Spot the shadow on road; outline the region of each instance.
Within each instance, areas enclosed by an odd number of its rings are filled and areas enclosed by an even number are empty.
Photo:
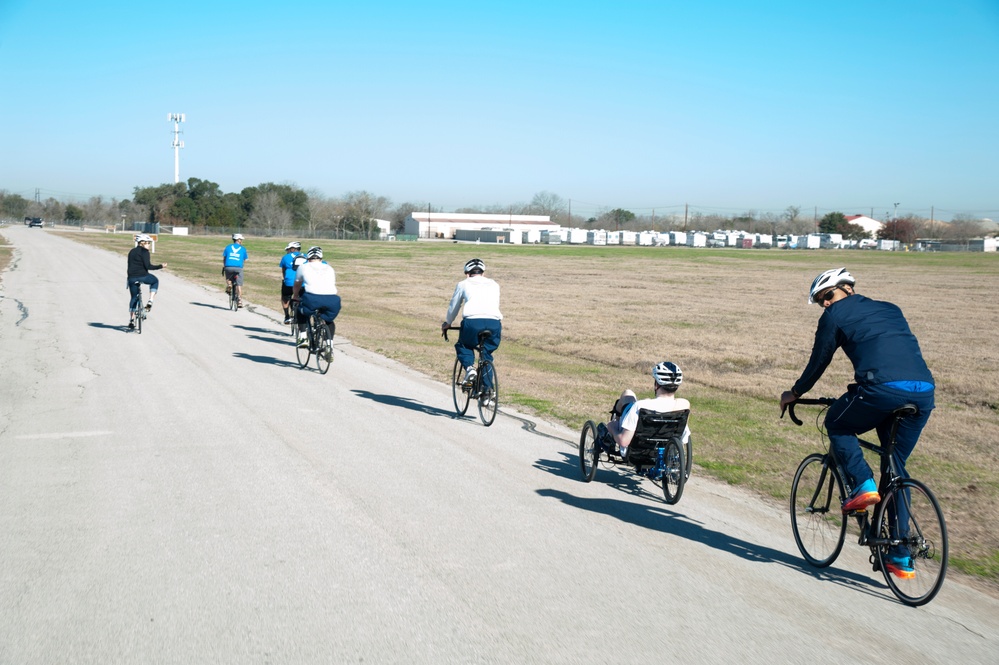
[[[249,332],[265,334],[272,336],[280,337],[286,340],[290,339],[291,337],[287,326],[280,330],[275,330],[271,328],[265,328],[240,325],[233,325],[232,327]]]
[[[429,406],[418,401],[396,395],[392,395],[378,394],[363,390],[355,389],[351,391],[358,396],[367,399],[383,404],[404,408],[425,413],[436,416],[444,416],[451,417],[455,415],[453,411],[441,409]]]
[[[118,325],[114,325],[98,322],[89,322],[88,324],[90,327],[102,329],[119,331],[124,332],[130,332],[130,330],[126,324]]]
[[[232,355],[236,358],[242,359],[264,364],[268,364],[278,366],[299,368],[298,363],[279,359],[272,357],[237,352]]]
[[[569,506],[606,515],[637,526],[681,537],[739,557],[752,562],[777,564],[800,572],[815,579],[830,582],[877,597],[885,597],[877,591],[888,589],[884,584],[871,577],[849,571],[829,568],[825,569],[814,568],[798,557],[767,546],[746,541],[718,531],[711,530],[662,504],[646,504],[610,499],[579,497],[555,489],[540,489],[536,492],[541,496],[556,499]]]
[[[194,302],[193,301],[188,304],[197,306],[202,307],[213,309],[217,309],[225,311],[230,311],[230,308],[228,306],[224,306],[216,305],[208,303]]]

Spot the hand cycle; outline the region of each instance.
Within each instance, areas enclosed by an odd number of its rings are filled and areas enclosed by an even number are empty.
[[[906,405],[894,411],[887,445],[881,446],[859,439],[861,447],[879,454],[881,462],[881,475],[879,485],[880,502],[873,507],[873,520],[866,509],[843,514],[841,507],[846,498],[842,472],[830,447],[827,453],[814,453],[806,456],[797,469],[791,486],[790,507],[791,525],[796,544],[803,557],[813,566],[823,568],[833,563],[841,552],[850,516],[854,517],[860,529],[858,545],[870,547],[873,570],[882,572],[889,588],[900,601],[911,606],[919,606],[930,602],[942,586],[948,565],[948,543],[945,520],[937,499],[925,484],[915,479],[901,477],[893,455],[899,421],[915,412],[915,405]],[[890,548],[900,548],[907,550],[912,559],[915,574],[907,579],[895,577],[885,566]],[[803,423],[795,415],[795,405],[819,405],[825,407],[817,416],[816,425],[823,439],[826,434],[818,419],[836,399],[823,397],[812,399],[800,398],[788,406],[789,417],[797,426]]]
[[[147,317],[147,313],[144,306],[142,294],[142,282],[133,282],[137,292],[131,299],[130,308],[130,322],[134,323],[134,329],[138,334],[142,333],[143,322]],[[131,291],[131,283],[129,286]]]
[[[614,466],[620,464],[630,466],[635,473],[651,480],[662,489],[665,501],[672,505],[679,501],[691,470],[692,460],[692,445],[689,435],[685,444],[682,440],[689,415],[689,410],[660,413],[642,408],[638,413],[638,420],[632,440],[628,448],[628,459],[622,458],[615,441],[608,431],[605,437],[598,436],[598,427],[591,419],[585,423],[580,435],[579,448],[579,464],[584,482],[593,481],[600,462]],[[611,421],[619,416],[612,410]]]
[[[317,368],[321,374],[326,374],[333,360],[332,340],[335,333],[335,322],[326,322],[321,315],[326,309],[321,307],[310,315],[307,325],[307,333],[309,342],[308,346],[296,346],[296,355],[301,369],[307,367],[311,356],[315,356]],[[293,327],[297,331],[297,325],[293,323]]]
[[[475,379],[470,384],[464,381],[464,369],[457,357],[454,363],[452,377],[452,389],[454,406],[458,416],[464,416],[472,399],[477,400],[479,416],[483,424],[488,427],[494,422],[498,409],[498,377],[493,363],[482,358],[482,345],[485,339],[492,335],[491,331],[486,330],[479,333],[478,343],[474,348],[477,358]],[[447,342],[447,332],[452,329],[460,332],[461,328],[452,326],[443,330],[442,335]]]

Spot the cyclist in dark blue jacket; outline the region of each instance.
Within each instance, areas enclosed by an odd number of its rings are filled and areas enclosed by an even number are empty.
[[[827,411],[825,424],[832,448],[844,472],[851,491],[843,507],[844,512],[864,509],[880,501],[873,474],[860,449],[857,435],[875,428],[881,443],[887,443],[894,410],[910,402],[918,407],[918,412],[901,420],[897,433],[894,455],[900,473],[906,478],[905,463],[914,448],[934,406],[934,380],[922,357],[919,345],[900,309],[893,304],[869,299],[854,292],[855,278],[844,268],[826,270],[814,279],[808,300],[823,307],[808,365],[792,388],[781,395],[782,408],[810,390],[824,373],[838,348],[842,348],[853,364],[856,380]],[[912,576],[911,559],[901,557],[889,561],[888,568],[898,577]]]

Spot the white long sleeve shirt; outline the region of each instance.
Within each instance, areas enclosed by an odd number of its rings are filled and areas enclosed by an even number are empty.
[[[445,321],[450,326],[464,305],[463,318],[469,319],[484,318],[502,320],[502,315],[499,308],[500,296],[500,288],[497,282],[482,275],[473,275],[458,283],[450,302]]]

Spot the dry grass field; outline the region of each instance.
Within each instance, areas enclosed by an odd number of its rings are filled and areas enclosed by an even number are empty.
[[[826,268],[845,266],[858,278],[857,292],[898,304],[905,313],[937,382],[937,407],[910,462],[910,474],[927,482],[940,499],[948,520],[952,567],[991,585],[999,584],[999,535],[995,527],[999,497],[999,315],[993,292],[999,283],[999,258],[996,254],[754,250],[615,247],[473,245],[438,243],[324,242],[327,258],[336,269],[345,308],[337,322],[338,334],[445,382],[449,379],[454,349],[440,338],[439,325],[464,262],[475,255],[485,259],[489,275],[501,283],[504,330],[497,361],[501,382],[501,402],[576,429],[587,419],[602,420],[621,388],[632,387],[641,397],[651,394],[650,366],[668,357],[685,371],[681,394],[691,400],[696,471],[751,487],[770,500],[786,500],[798,461],[821,446],[814,426],[799,427],[778,418],[778,395],[795,381],[808,358],[820,308],[805,303],[811,278]],[[171,273],[217,285],[224,238],[160,237],[156,259],[169,261]],[[278,264],[285,241],[249,238],[246,297],[251,302],[278,310]],[[810,396],[840,394],[853,375],[849,363],[840,352]],[[71,237],[123,253],[131,246],[130,236],[72,232]]]

